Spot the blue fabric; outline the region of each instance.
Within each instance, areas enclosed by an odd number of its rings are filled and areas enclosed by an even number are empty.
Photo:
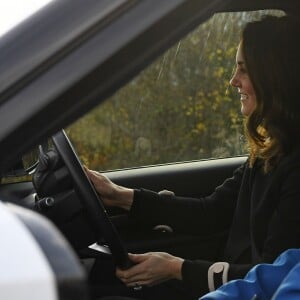
[[[298,263],[289,273],[285,278],[280,286],[276,292],[274,296],[274,300],[280,300],[287,299],[289,300],[300,299],[300,263]]]
[[[278,300],[289,300],[300,299],[300,249],[290,249],[281,254],[274,262],[273,264],[260,264],[252,268],[243,280],[232,280],[215,291],[208,294],[199,299],[203,300],[208,300],[229,299],[234,300],[241,299],[250,300],[254,299],[265,300],[269,299]]]

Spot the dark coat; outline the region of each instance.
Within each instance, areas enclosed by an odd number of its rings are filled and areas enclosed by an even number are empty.
[[[300,248],[300,155],[298,150],[284,158],[274,170],[266,174],[262,170],[261,164],[258,160],[251,169],[247,162],[235,171],[232,178],[227,179],[221,186],[217,187],[212,195],[198,199],[162,195],[146,190],[136,190],[133,204],[130,214],[135,220],[151,226],[157,224],[168,224],[177,232],[184,232],[192,234],[213,234],[227,229],[229,232],[223,256],[218,260],[230,262],[229,279],[242,278],[253,265],[263,262],[272,262],[280,253],[289,248]],[[202,260],[192,261],[185,259],[182,270],[183,282],[196,292],[203,293],[207,291],[207,272],[209,267],[213,262]]]

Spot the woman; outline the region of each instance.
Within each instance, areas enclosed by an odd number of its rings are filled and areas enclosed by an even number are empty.
[[[173,227],[176,232],[187,232],[197,234],[212,234],[225,230],[229,231],[224,251],[218,260],[225,263],[204,260],[190,261],[164,253],[149,253],[129,256],[135,265],[127,270],[117,270],[116,275],[129,287],[137,285],[163,287],[159,283],[173,279],[183,282],[183,295],[177,291],[170,296],[162,293],[161,299],[192,299],[205,293],[228,280],[243,277],[253,265],[263,262],[271,262],[283,251],[292,247],[300,247],[300,157],[299,150],[300,112],[300,77],[298,73],[300,69],[300,44],[298,40],[300,33],[299,23],[291,17],[273,17],[269,16],[259,21],[247,24],[242,34],[236,57],[236,69],[231,82],[240,95],[241,111],[245,118],[245,134],[247,138],[250,152],[248,161],[235,171],[232,178],[227,179],[212,195],[199,199],[183,198],[170,194],[161,194],[145,190],[135,190],[118,186],[97,172],[87,170],[87,173],[106,205],[120,207],[129,211],[129,216],[142,224],[152,226],[156,224],[167,224]]]

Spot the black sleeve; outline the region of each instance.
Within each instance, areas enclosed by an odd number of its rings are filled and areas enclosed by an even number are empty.
[[[197,260],[193,261],[189,260],[185,260],[182,267],[182,279],[185,285],[193,294],[198,295],[202,295],[209,292],[208,285],[208,269],[214,262],[203,260]],[[243,278],[247,273],[254,265],[248,264],[230,264],[228,276],[228,281],[234,279]],[[216,288],[222,284],[221,280],[217,281],[216,279],[215,284]]]
[[[151,226],[159,224],[165,224],[170,226],[177,232],[186,232],[192,234],[208,234],[217,232],[226,229],[230,227],[240,187],[242,181],[245,164],[235,171],[232,178],[227,179],[221,186],[217,187],[212,195],[198,199],[194,198],[188,198],[169,195],[161,195],[155,192],[143,189],[139,190],[135,190],[134,197],[134,201],[129,216],[138,222]]]
[[[267,230],[267,237],[264,242],[261,257],[261,261],[271,262],[281,253],[285,250],[291,248],[300,248],[300,186],[299,182],[300,174],[300,166],[298,161],[298,166],[296,163],[285,171],[282,177],[281,184],[278,194],[279,194],[279,201]]]

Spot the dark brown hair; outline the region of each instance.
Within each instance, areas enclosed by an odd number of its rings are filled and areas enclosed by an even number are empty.
[[[300,124],[300,23],[292,17],[286,16],[281,17],[267,16],[261,20],[247,24],[243,31],[241,39],[242,49],[249,76],[254,88],[257,100],[256,107],[252,114],[246,120],[245,129],[250,148],[250,165],[251,167],[257,158],[261,158],[264,163],[264,170],[267,172],[276,166],[282,157],[294,149],[299,142]]]

